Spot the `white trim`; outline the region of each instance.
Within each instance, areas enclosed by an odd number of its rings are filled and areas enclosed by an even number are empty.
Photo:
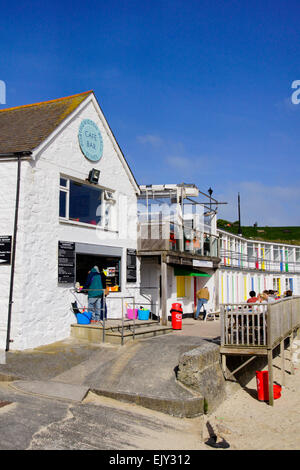
[[[271,245],[277,245],[285,247],[296,247],[300,248],[300,245],[291,244],[287,244],[274,241],[267,241],[259,240],[252,238],[245,238],[240,236],[217,228],[217,233],[221,232],[220,233],[233,238],[242,240],[246,242],[255,243],[259,244],[260,243]]]

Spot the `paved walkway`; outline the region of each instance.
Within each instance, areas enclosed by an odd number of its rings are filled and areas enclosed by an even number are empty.
[[[220,334],[220,320],[204,322],[200,320],[184,319],[182,330],[175,330],[168,335],[131,342],[122,347],[108,344],[91,344],[70,338],[50,345],[24,351],[11,351],[6,354],[6,364],[0,364],[0,380],[12,380],[15,388],[22,392],[72,401],[82,401],[90,389],[98,394],[137,404],[178,416],[186,416],[200,414],[203,409],[202,397],[188,390],[176,381],[176,369],[179,357],[182,353],[200,346],[207,340],[217,342]]]

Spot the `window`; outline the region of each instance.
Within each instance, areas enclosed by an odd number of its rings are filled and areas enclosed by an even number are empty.
[[[59,207],[59,217],[66,218],[68,218],[68,197],[69,189],[68,180],[64,179],[65,178],[60,178],[60,188]]]
[[[247,246],[247,254],[248,260],[252,260],[254,256],[254,249],[253,244],[248,243]]]
[[[273,252],[274,254],[274,261],[280,261],[280,251],[278,246],[274,246]]]
[[[70,180],[69,197],[69,220],[73,220],[89,224],[96,225],[100,222],[101,225],[101,215],[102,195],[103,191],[99,188],[86,185]]]
[[[104,190],[96,186],[89,185],[79,182],[61,177],[60,182],[59,213],[59,217],[68,220],[103,227],[107,229],[111,228],[112,220],[112,210],[113,205],[111,201],[105,201],[104,196]]]

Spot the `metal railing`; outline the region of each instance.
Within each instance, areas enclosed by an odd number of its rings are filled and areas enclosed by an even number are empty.
[[[136,328],[137,325],[135,312],[141,307],[149,306],[149,319],[153,320],[153,317],[156,316],[156,321],[160,323],[160,316],[158,311],[156,315],[153,310],[158,307],[155,301],[146,298],[146,295],[151,296],[151,294],[146,294],[140,291],[154,290],[158,291],[159,287],[151,287],[140,286],[136,287],[132,287],[128,288],[128,291],[133,290],[140,290],[132,295],[117,296],[114,294],[110,297],[109,293],[107,296],[103,295],[103,300],[100,312],[103,319],[99,320],[98,324],[102,329],[102,342],[105,343],[107,320],[112,320],[116,322],[116,325],[109,327],[117,328],[121,336],[121,343],[123,346],[124,340],[124,334],[125,328],[129,328],[133,335],[133,339],[135,338]],[[77,303],[79,311],[88,310],[88,298],[87,300],[88,289],[83,291],[72,287],[71,291]],[[109,318],[109,309],[114,309],[120,312],[120,316],[114,316]],[[78,294],[85,294],[86,296],[84,303],[78,299]],[[119,306],[108,305],[115,303],[116,300]],[[132,310],[132,318],[128,311]],[[70,309],[75,313],[74,312],[73,308]],[[106,316],[106,311],[107,313],[107,319]]]
[[[221,265],[227,267],[243,269],[248,270],[248,269],[274,272],[300,272],[300,262],[294,261],[284,260],[272,260],[265,258],[252,256],[239,252],[224,249],[220,249]]]
[[[219,255],[219,237],[210,233],[210,226],[207,232],[194,229],[188,226],[169,221],[161,221],[140,222],[138,225],[138,249],[141,251],[180,251],[201,256],[218,257]]]

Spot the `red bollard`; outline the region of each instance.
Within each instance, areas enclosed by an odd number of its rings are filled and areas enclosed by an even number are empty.
[[[179,303],[173,303],[170,312],[172,316],[172,328],[175,329],[182,329],[182,313],[183,313],[181,304]]]
[[[258,400],[263,401],[268,401],[269,399],[269,380],[268,371],[256,371],[257,389],[258,396]],[[281,397],[281,386],[274,383],[273,388],[273,399],[277,399]]]
[[[269,396],[268,374],[268,371],[256,371],[257,389],[258,396],[258,400],[263,401],[264,401],[268,400]]]

